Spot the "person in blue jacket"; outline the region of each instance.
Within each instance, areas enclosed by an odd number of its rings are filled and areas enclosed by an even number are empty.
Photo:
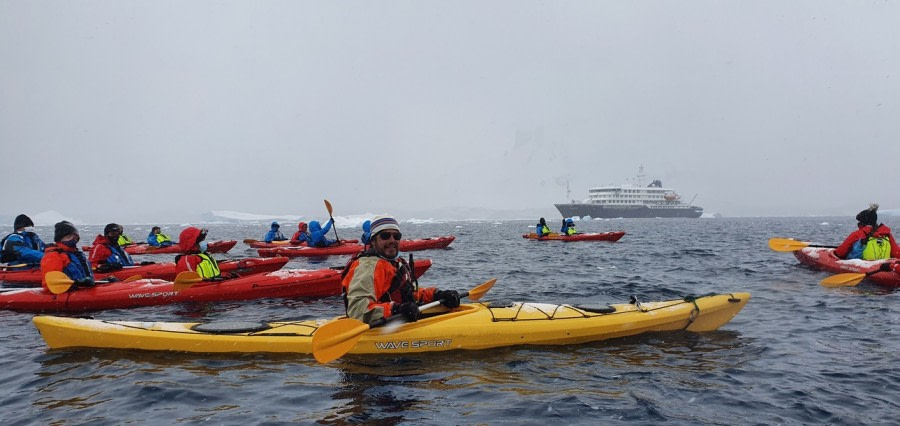
[[[308,242],[309,247],[326,247],[338,243],[334,240],[330,240],[326,238],[326,235],[331,228],[333,223],[333,219],[329,219],[323,228],[318,221],[311,221],[309,224],[309,229],[310,239]]]
[[[362,225],[363,232],[360,238],[360,243],[364,245],[368,245],[371,238],[371,220],[365,220]]]
[[[4,237],[0,244],[2,251],[0,251],[0,262],[11,264],[23,264],[27,265],[17,268],[10,268],[11,270],[35,268],[39,266],[43,257],[43,252],[46,246],[40,238],[34,231],[34,224],[32,220],[24,214],[20,214],[14,220],[14,232]]]
[[[161,228],[158,226],[153,226],[151,231],[148,235],[147,239],[147,243],[152,246],[161,247],[168,247],[173,245],[174,243],[168,235],[161,233]]]
[[[576,234],[575,224],[572,218],[566,218],[563,220],[563,224],[560,230],[560,234],[564,235],[569,236]]]
[[[270,230],[266,234],[264,238],[266,243],[270,243],[274,241],[284,241],[288,240],[280,230],[280,226],[277,222],[273,221],[270,226]]]
[[[536,224],[535,228],[535,232],[539,238],[540,237],[541,237],[549,235],[551,233],[549,228],[544,218],[542,217],[541,217],[538,224]]]

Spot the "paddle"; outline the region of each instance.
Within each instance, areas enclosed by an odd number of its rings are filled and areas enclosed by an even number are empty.
[[[837,248],[837,246],[818,245],[790,239],[780,238],[770,238],[768,241],[769,248],[774,251],[781,252],[792,252],[806,247],[825,248]]]
[[[866,278],[874,274],[882,272],[889,272],[878,269],[865,273],[843,273],[830,276],[820,281],[820,285],[827,287],[851,287],[857,285]]]
[[[326,199],[325,198],[324,202],[332,222],[332,228],[333,228],[336,240],[336,244],[340,244],[341,242],[338,236],[336,229],[336,225],[334,222],[333,215],[333,211],[331,203]]]
[[[389,322],[406,318],[402,315],[393,315],[388,317],[376,320],[369,324],[350,318],[344,318],[330,322],[318,328],[313,335],[312,344],[313,355],[319,363],[326,363],[341,357],[353,348],[363,333],[373,328],[381,326]],[[479,300],[495,283],[497,279],[492,279],[466,292],[460,293],[460,297],[468,297],[472,300]],[[420,312],[439,305],[442,301],[438,300],[419,307]]]
[[[51,293],[56,294],[60,294],[69,290],[74,283],[66,274],[60,271],[50,271],[45,276],[47,286]],[[111,281],[114,282],[119,282],[126,283],[142,279],[142,275],[133,275],[121,281]],[[98,281],[95,283],[112,283],[109,281]]]
[[[0,266],[0,269],[14,268],[18,268],[22,267],[29,266],[28,264],[14,264],[12,265],[8,265]],[[40,265],[32,265],[36,267]]]
[[[198,273],[191,271],[185,271],[178,274],[174,282],[173,289],[176,291],[180,291],[189,288],[195,284],[203,281],[203,279]]]

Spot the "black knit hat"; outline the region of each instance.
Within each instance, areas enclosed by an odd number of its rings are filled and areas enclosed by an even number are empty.
[[[878,222],[877,214],[878,204],[870,204],[869,208],[858,213],[856,217],[857,221],[864,225],[877,226],[877,220]]]
[[[30,226],[34,226],[33,222],[28,216],[24,214],[20,214],[15,218],[14,223],[14,230],[21,228]]]
[[[110,223],[105,226],[104,231],[104,237],[112,232],[121,232],[122,228],[121,226],[115,223]]]
[[[77,228],[71,223],[67,221],[62,221],[55,224],[54,238],[54,242],[59,242],[65,237],[69,235],[75,234],[79,234]]]

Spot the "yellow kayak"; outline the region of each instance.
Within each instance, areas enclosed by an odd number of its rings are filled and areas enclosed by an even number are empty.
[[[750,299],[750,293],[732,293],[677,300],[601,306],[578,306],[535,303],[504,303],[490,302],[466,304],[452,310],[437,308],[425,312],[431,315],[414,322],[392,327],[374,328],[365,332],[349,352],[357,354],[389,354],[430,352],[462,349],[474,350],[517,345],[568,345],[634,335],[646,332],[684,330],[699,332],[716,330],[734,317]],[[312,337],[321,326],[332,320],[314,320],[261,323],[235,322],[191,323],[110,321],[50,316],[35,316],[33,321],[50,348],[86,347],[175,351],[208,353],[219,352],[263,352],[312,353]]]

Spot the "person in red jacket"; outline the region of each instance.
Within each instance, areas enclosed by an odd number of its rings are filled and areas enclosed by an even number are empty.
[[[348,262],[342,282],[342,290],[347,316],[368,323],[392,315],[403,315],[409,321],[416,321],[419,316],[419,304],[440,300],[443,305],[452,309],[458,307],[460,298],[457,291],[442,291],[432,287],[419,289],[407,263],[398,256],[399,252],[398,248],[402,235],[397,221],[389,216],[377,216],[371,223],[371,248],[355,256]]]
[[[869,208],[860,212],[856,217],[858,229],[849,235],[842,244],[837,247],[834,251],[835,256],[842,259],[855,259],[874,260],[900,257],[900,249],[893,236],[890,228],[883,224],[878,224],[877,212],[878,204],[871,204]]]
[[[109,223],[104,229],[104,234],[96,236],[91,250],[89,259],[92,266],[101,272],[106,272],[121,269],[125,266],[133,266],[134,263],[131,257],[119,244],[119,238],[122,234],[122,227],[114,223]]]
[[[60,271],[64,273],[75,282],[73,288],[94,286],[94,278],[90,264],[84,254],[78,247],[80,237],[77,228],[67,220],[55,224],[54,239],[54,244],[47,247],[41,260],[41,272],[44,278],[49,271]],[[45,291],[49,291],[45,277],[41,282]]]
[[[307,223],[303,222],[298,222],[298,231],[292,236],[290,240],[290,244],[295,245],[299,245],[304,243],[308,243],[309,239],[309,234],[307,228],[308,228]]]
[[[208,230],[194,227],[188,227],[182,231],[179,237],[179,246],[185,254],[176,256],[176,270],[178,273],[186,271],[196,271],[204,280],[217,281],[237,277],[233,274],[227,273],[222,274],[219,268],[216,260],[207,253],[207,243],[205,240]]]

